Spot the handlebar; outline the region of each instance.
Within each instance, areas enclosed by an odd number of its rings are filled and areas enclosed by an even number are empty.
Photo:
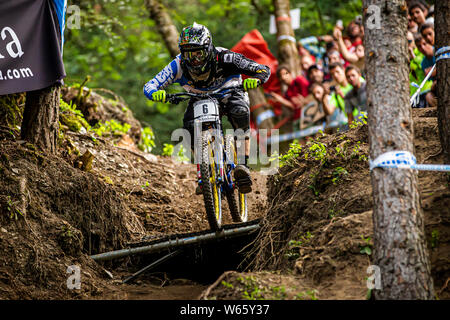
[[[243,91],[244,89],[242,84],[238,86],[229,87],[225,88],[218,92],[206,93],[199,93],[185,92],[172,94],[168,94],[166,95],[166,99],[167,103],[175,104],[179,104],[181,102],[189,99],[189,97],[207,98],[211,98],[220,97],[220,95],[228,93],[230,91],[239,91],[239,90]]]

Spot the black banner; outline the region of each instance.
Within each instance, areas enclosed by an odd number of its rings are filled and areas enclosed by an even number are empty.
[[[62,35],[63,27],[61,22],[58,18],[58,5],[56,0],[0,0],[0,95],[37,90],[47,87],[64,78],[65,72],[62,57]]]

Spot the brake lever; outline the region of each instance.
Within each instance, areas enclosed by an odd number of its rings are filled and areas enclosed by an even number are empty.
[[[172,104],[178,104],[183,101],[187,100],[190,98],[182,97],[172,96],[167,99],[167,103],[168,102]]]

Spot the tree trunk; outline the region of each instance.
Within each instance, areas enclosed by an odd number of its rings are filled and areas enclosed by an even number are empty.
[[[382,290],[374,290],[374,298],[379,299],[434,299],[434,289],[430,270],[430,263],[424,233],[424,223],[419,194],[417,172],[409,169],[375,168],[371,174],[374,203],[373,215],[374,229],[374,264],[380,268]],[[363,0],[365,22],[370,17],[367,9],[371,4],[381,7],[381,29],[366,29],[365,38],[367,77],[367,89],[369,124],[370,155],[373,160],[383,153],[396,150],[414,152],[412,115],[409,103],[409,65],[406,36],[407,24],[407,8],[405,0]]]
[[[145,4],[150,14],[150,18],[155,21],[156,27],[158,31],[162,37],[169,52],[172,57],[174,57],[180,53],[178,45],[179,32],[173,23],[171,18],[163,4],[158,0],[145,0]]]
[[[290,13],[290,5],[289,0],[273,0],[273,4],[275,9],[275,15],[277,31],[278,47],[278,60],[280,64],[285,64],[289,66],[294,77],[298,76],[301,73],[299,57],[293,29],[292,29]]]
[[[446,158],[446,163],[450,165],[450,59],[444,59],[437,62],[437,87],[438,109],[438,120],[441,145]],[[450,3],[447,1],[436,1],[435,10],[435,22],[436,40],[435,47],[436,51],[445,46],[450,46]]]
[[[262,88],[255,88],[257,89],[252,89],[248,91],[251,107],[251,115],[254,122],[257,125],[258,129],[264,129],[269,130],[274,127],[274,121],[273,117],[267,117],[259,118],[261,120],[257,120],[259,116],[265,113],[272,111],[272,107],[268,104],[263,92]],[[260,121],[260,123],[257,122]]]
[[[59,116],[60,94],[60,86],[54,85],[41,90],[27,92],[22,124],[21,129],[21,138],[39,147],[43,150],[50,153],[55,153],[57,148],[57,141],[59,133]]]

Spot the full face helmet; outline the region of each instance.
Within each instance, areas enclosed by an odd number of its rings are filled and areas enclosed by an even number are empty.
[[[179,46],[181,54],[181,62],[186,65],[189,71],[197,75],[205,73],[208,69],[208,67],[213,56],[213,51],[212,38],[209,30],[205,26],[195,23],[191,26],[185,27],[180,34],[179,42]]]

